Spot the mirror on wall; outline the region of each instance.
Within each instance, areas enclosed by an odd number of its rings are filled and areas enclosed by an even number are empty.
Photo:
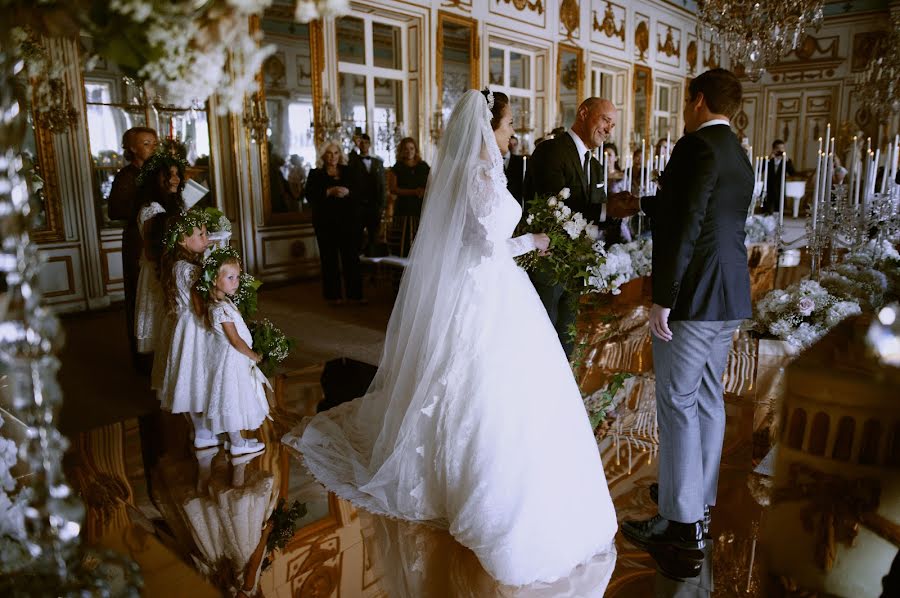
[[[438,17],[437,72],[437,85],[440,92],[439,103],[444,122],[448,121],[451,111],[467,89],[479,89],[478,56],[477,39],[478,25],[476,20],[441,12]]]
[[[315,22],[303,24],[294,21],[291,2],[279,0],[266,10],[260,21],[263,43],[275,45],[276,51],[265,62],[261,70],[261,84],[269,121],[268,142],[260,149],[263,160],[264,216],[266,224],[281,224],[308,220],[311,216],[310,206],[305,199],[306,176],[316,163],[316,146],[315,121],[318,86],[314,43],[321,30]]]
[[[639,65],[633,65],[633,107],[634,119],[632,141],[639,147],[641,139],[647,139],[650,143],[650,127],[652,80],[652,72],[650,68]]]
[[[199,104],[188,106],[175,106],[146,84],[127,75],[114,63],[100,58],[90,71],[83,72],[83,80],[89,148],[92,161],[92,179],[96,209],[100,228],[122,228],[125,222],[111,219],[108,214],[108,199],[116,173],[126,165],[122,144],[123,134],[130,128],[140,126],[155,129],[160,138],[176,138],[186,146],[188,167],[185,178],[194,180],[213,191],[209,119],[206,106]],[[86,53],[90,53],[91,39],[83,36],[81,40]]]
[[[574,122],[578,107],[583,99],[584,69],[582,55],[583,49],[559,43],[557,73],[557,117],[559,126],[567,126]]]

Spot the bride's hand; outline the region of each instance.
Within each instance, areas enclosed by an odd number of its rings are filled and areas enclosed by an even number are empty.
[[[550,239],[548,235],[543,233],[534,233],[533,236],[534,243],[539,255],[543,256],[549,254]]]

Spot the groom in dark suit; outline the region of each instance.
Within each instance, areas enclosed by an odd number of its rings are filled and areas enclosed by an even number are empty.
[[[642,210],[651,215],[653,236],[651,329],[652,335],[660,448],[658,485],[651,486],[651,497],[658,501],[659,515],[644,521],[624,521],[622,533],[637,545],[652,551],[662,544],[690,550],[703,550],[708,529],[708,508],[715,504],[725,422],[722,379],[733,337],[741,321],[751,316],[750,283],[745,245],[744,224],[754,187],[753,169],[729,123],[741,104],[742,88],[737,78],[725,69],[709,70],[691,81],[684,108],[685,136],[678,141],[662,176],[658,195],[640,200]]]
[[[523,195],[526,203],[536,197],[556,194],[563,188],[570,188],[570,196],[564,203],[574,212],[580,212],[588,221],[599,225],[609,243],[618,232],[621,218],[628,214],[622,212],[628,193],[616,194],[620,201],[607,207],[607,193],[603,186],[603,172],[601,164],[592,153],[607,140],[616,125],[617,109],[609,100],[593,97],[584,101],[578,109],[575,121],[569,130],[559,133],[552,139],[540,143],[527,163]],[[577,313],[577,297],[566,293],[563,286],[553,284],[551,273],[540,270],[531,273],[531,279],[558,334],[567,356],[571,355],[573,344],[568,329],[575,324]]]

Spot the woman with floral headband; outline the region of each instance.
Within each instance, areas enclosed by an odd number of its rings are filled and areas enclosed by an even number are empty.
[[[163,246],[162,238],[167,217],[181,212],[184,208],[181,193],[184,187],[185,161],[166,151],[157,151],[144,164],[137,178],[137,182],[142,204],[137,216],[137,223],[143,244],[137,290],[134,329],[138,352],[151,354],[154,350],[154,332],[159,327],[162,304],[162,292],[159,282],[159,262]]]

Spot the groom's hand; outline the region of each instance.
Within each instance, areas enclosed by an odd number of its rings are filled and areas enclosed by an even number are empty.
[[[640,209],[640,198],[632,195],[630,192],[625,191],[609,195],[607,202],[607,216],[614,218],[625,218],[637,214]]]
[[[668,324],[668,320],[671,310],[670,308],[666,308],[656,304],[653,304],[650,311],[649,318],[649,324],[651,332],[661,340],[665,342],[672,340],[673,336]]]

